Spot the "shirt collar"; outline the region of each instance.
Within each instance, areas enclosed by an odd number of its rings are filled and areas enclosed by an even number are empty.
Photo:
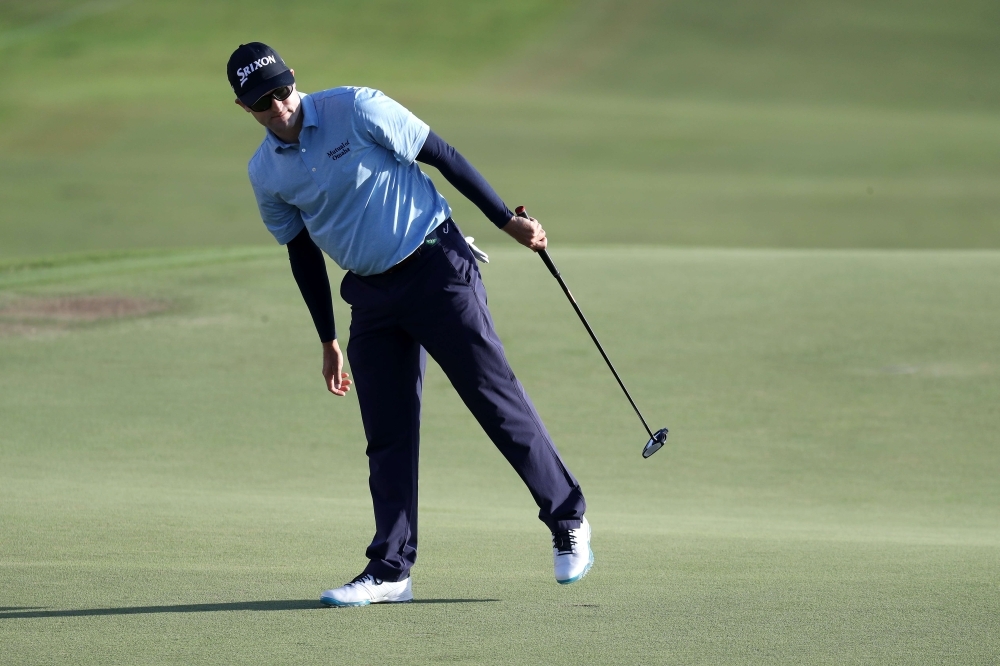
[[[295,91],[300,99],[300,106],[303,116],[303,130],[307,127],[318,127],[316,110],[313,101],[308,95]],[[270,129],[266,129],[266,141],[268,141],[275,152],[279,152],[297,145],[286,143],[275,135]]]
[[[318,121],[317,114],[313,100],[309,95],[299,93],[303,112],[303,128],[308,127],[318,127]]]

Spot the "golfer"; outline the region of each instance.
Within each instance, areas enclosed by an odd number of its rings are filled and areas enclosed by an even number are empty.
[[[376,89],[341,87],[306,95],[296,90],[294,73],[271,47],[255,41],[235,49],[226,70],[238,104],[266,129],[263,141],[249,163],[249,177],[264,224],[280,244],[286,245],[293,274],[316,327],[323,348],[323,372],[329,392],[343,397],[352,386],[337,339],[331,295],[323,251],[346,271],[340,293],[352,310],[348,351],[367,441],[376,534],[365,552],[368,562],[361,574],[343,586],[322,592],[320,602],[335,607],[413,600],[410,571],[417,558],[417,484],[422,382],[428,353],[437,362],[489,437],[522,479],[539,508],[539,519],[552,531],[555,579],[563,585],[582,579],[593,563],[584,497],[578,483],[563,462],[530,399],[512,371],[493,325],[473,249],[451,217],[451,208],[416,162],[432,165],[498,227],[534,252],[546,248],[546,234],[536,219],[515,217],[482,176],[454,149],[405,108]]]

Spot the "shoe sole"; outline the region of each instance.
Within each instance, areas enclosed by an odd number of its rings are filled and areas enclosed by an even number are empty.
[[[593,550],[589,549],[589,560],[584,570],[578,575],[572,578],[564,580],[557,580],[557,583],[561,585],[568,585],[578,581],[585,577],[593,565],[595,560]]]
[[[372,605],[372,601],[366,600],[355,602],[340,602],[331,598],[320,598],[320,603],[325,606],[334,608],[351,607],[358,607]],[[413,599],[405,599],[407,600],[391,601],[385,601],[373,602],[378,604],[394,604],[409,603],[413,601]]]

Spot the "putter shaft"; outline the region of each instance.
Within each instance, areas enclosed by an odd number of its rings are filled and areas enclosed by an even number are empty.
[[[560,285],[574,309],[608,366],[646,430],[652,440],[654,435],[616,370],[611,361],[562,277],[558,269],[544,249],[537,252],[550,272]],[[524,206],[518,206],[515,210],[516,215],[525,218],[529,217]]]

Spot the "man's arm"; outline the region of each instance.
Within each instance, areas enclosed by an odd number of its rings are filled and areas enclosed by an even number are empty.
[[[329,342],[336,339],[335,323],[330,285],[325,263],[322,252],[311,238],[307,230],[303,229],[287,244],[287,248],[291,270],[312,318],[321,342]]]
[[[545,249],[547,243],[544,230],[537,220],[514,216],[490,185],[466,159],[403,106],[378,91],[364,89],[359,91],[355,99],[355,111],[360,122],[374,142],[392,152],[399,163],[409,164],[417,160],[436,167],[454,187],[476,205],[497,227],[502,229],[520,243],[535,251]]]
[[[348,391],[351,382],[347,374],[343,372],[343,356],[336,339],[335,323],[330,285],[322,252],[310,237],[307,230],[303,228],[287,245],[289,259],[293,275],[312,318],[324,350],[323,373],[329,391],[342,397]]]
[[[441,173],[460,193],[471,201],[482,211],[485,216],[499,228],[503,228],[512,218],[513,214],[496,192],[479,172],[460,153],[431,130],[428,135],[416,159],[438,169]]]
[[[431,130],[415,160],[436,167],[448,181],[462,194],[476,205],[490,221],[513,237],[520,243],[536,251],[545,249],[547,242],[544,230],[538,222],[532,218],[516,217],[482,175],[456,150]]]

